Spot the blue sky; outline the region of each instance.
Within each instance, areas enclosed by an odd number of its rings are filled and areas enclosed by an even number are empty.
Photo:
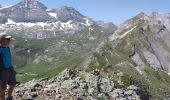
[[[143,12],[150,13],[155,11],[165,13],[170,13],[170,0],[38,0],[40,1],[48,7],[51,8],[57,8],[65,5],[66,6],[73,7],[79,11],[82,14],[91,18],[95,20],[102,20],[106,22],[112,22],[118,25],[119,24],[120,24],[126,20],[136,15],[141,12]],[[21,1],[22,0],[0,0],[0,4],[4,6],[7,5],[13,5]]]

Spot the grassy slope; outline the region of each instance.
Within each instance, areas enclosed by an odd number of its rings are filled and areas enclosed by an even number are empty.
[[[17,68],[17,72],[21,73],[23,75],[18,75],[17,79],[19,80],[17,81],[25,82],[29,80],[34,78],[39,79],[39,78],[53,76],[57,74],[63,70],[64,69],[70,67],[74,67],[81,62],[82,58],[81,56],[85,54],[87,51],[87,49],[83,47],[79,47],[74,45],[75,44],[71,45],[74,47],[69,46],[69,44],[67,43],[61,44],[66,46],[64,47],[68,49],[68,52],[67,52],[61,47],[55,46],[60,43],[62,43],[57,40],[53,40],[47,41],[50,43],[54,43],[49,45],[47,42],[48,45],[49,46],[43,45],[39,45],[41,44],[45,42],[46,41],[39,40],[41,41],[33,41],[28,43],[30,44],[24,45],[28,48],[31,49],[31,53],[27,59],[27,64],[23,67],[21,67]],[[43,59],[40,59],[38,63],[35,63],[34,60],[36,59],[35,54],[40,56]],[[53,58],[53,61],[51,62],[47,60],[49,58]],[[34,75],[24,75],[24,73],[32,74],[36,74]],[[48,50],[48,52],[43,52],[46,50]],[[45,55],[48,58],[44,58]],[[59,58],[57,61],[56,59],[59,57]],[[73,49],[77,49],[78,50],[73,50]]]
[[[94,28],[94,29],[91,33],[91,37],[92,37],[96,38],[94,40],[90,40],[88,36],[88,29],[83,30],[75,35],[67,37],[59,37],[47,39],[40,40],[30,39],[25,40],[21,38],[17,37],[14,37],[17,39],[13,41],[13,44],[17,45],[20,47],[25,48],[31,51],[30,53],[25,53],[21,54],[21,52],[19,52],[20,56],[16,55],[15,56],[14,62],[16,65],[20,65],[17,69],[18,74],[17,76],[17,80],[21,82],[25,82],[35,78],[37,79],[45,77],[51,77],[58,74],[60,72],[64,69],[67,68],[74,68],[79,67],[84,59],[84,56],[88,57],[87,56],[92,49],[96,48],[99,43],[107,37],[109,33],[104,33],[100,31],[102,30],[98,28]],[[37,60],[38,58],[38,62],[34,62]],[[21,65],[22,62],[26,62],[22,64]],[[24,59],[21,58],[26,58]]]

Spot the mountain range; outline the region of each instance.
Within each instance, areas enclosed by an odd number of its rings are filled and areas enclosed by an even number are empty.
[[[33,94],[37,91],[41,92],[52,83],[56,88],[65,89],[73,93],[78,90],[82,95],[75,98],[84,98],[86,99],[91,96],[97,100],[102,98],[110,100],[107,98],[116,99],[123,99],[128,98],[128,100],[132,100],[132,98],[137,98],[134,100],[169,100],[170,96],[170,44],[169,46],[170,38],[170,13],[161,13],[155,12],[148,14],[142,12],[118,26],[112,23],[106,23],[102,21],[95,21],[88,17],[83,15],[74,8],[65,6],[58,8],[50,9],[40,2],[36,0],[23,0],[16,5],[9,7],[0,7],[0,32],[6,32],[12,35],[13,39],[11,47],[14,59],[14,63],[17,67],[17,79],[23,83],[24,83],[33,79],[37,80],[43,78],[48,78],[37,82],[33,85],[34,90],[28,90],[25,86],[27,83],[18,87],[23,93],[17,92],[15,93],[24,96],[28,93]],[[102,77],[98,77],[92,74],[95,69],[100,70]],[[89,88],[85,89],[76,84],[84,84],[84,81]],[[67,69],[74,73],[74,77],[68,75]],[[100,85],[98,84],[96,79],[100,79]],[[31,94],[31,98],[37,99],[39,96],[33,97]],[[89,92],[91,89],[95,89],[93,93]],[[78,88],[71,89],[74,85]],[[48,100],[51,96],[46,95]],[[44,97],[42,93],[39,97]],[[129,89],[129,87],[133,87],[133,89]],[[94,79],[89,79],[90,76]],[[61,82],[65,83],[62,86]],[[83,94],[85,90],[87,93]],[[43,84],[45,81],[46,85]],[[105,88],[109,90],[104,90]]]
[[[0,23],[3,24],[1,30],[6,31],[9,33],[14,34],[19,34],[26,37],[31,38],[43,38],[54,37],[59,35],[63,35],[63,33],[68,34],[72,34],[80,30],[91,26],[97,24],[97,23],[88,17],[84,16],[78,12],[78,11],[71,7],[67,7],[65,6],[58,8],[53,9],[49,9],[44,5],[38,1],[36,0],[22,0],[22,1],[15,5],[10,7],[1,8],[0,11]],[[114,30],[116,29],[116,25],[113,24],[112,27],[108,27],[108,28],[112,28]]]

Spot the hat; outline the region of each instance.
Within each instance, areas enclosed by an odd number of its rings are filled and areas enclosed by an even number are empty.
[[[11,36],[6,33],[0,33],[0,39],[7,38],[11,38]]]

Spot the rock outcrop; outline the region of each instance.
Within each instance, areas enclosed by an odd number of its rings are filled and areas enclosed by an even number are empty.
[[[141,90],[140,88],[133,85],[129,86],[126,88],[116,88],[113,80],[106,76],[101,75],[103,74],[98,75],[94,75],[94,74],[83,71],[74,70],[66,69],[56,77],[54,77],[50,79],[33,80],[27,83],[23,84],[22,84],[16,87],[14,94],[15,99],[20,100],[18,99],[31,100],[55,100],[59,99],[64,100],[85,100],[89,99],[96,100],[112,100],[116,99],[120,100],[124,99],[133,100],[141,100],[139,92]]]

